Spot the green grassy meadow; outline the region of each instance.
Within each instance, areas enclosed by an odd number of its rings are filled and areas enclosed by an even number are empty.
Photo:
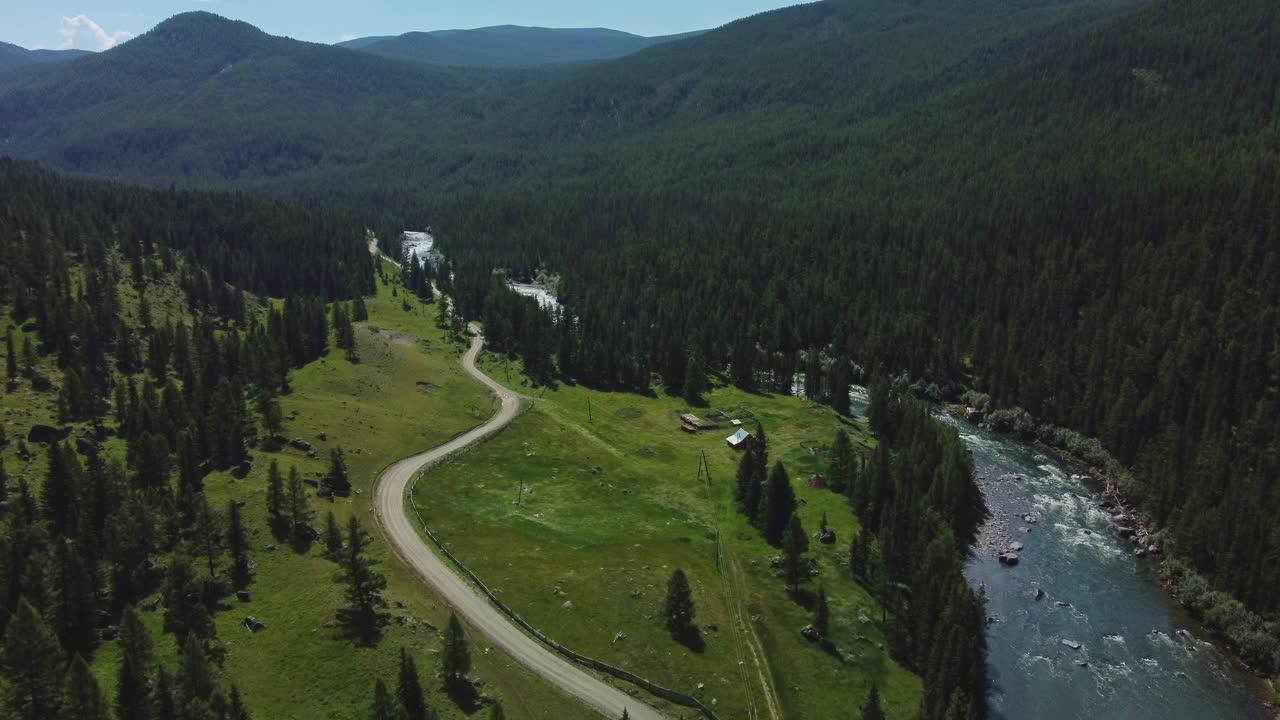
[[[789,598],[769,561],[776,553],[733,508],[732,490],[738,456],[724,441],[730,426],[692,436],[679,430],[678,414],[689,410],[680,398],[607,393],[563,385],[553,390],[518,388],[535,397],[528,412],[497,437],[422,475],[413,498],[424,519],[449,547],[518,612],[551,637],[578,651],[620,666],[675,689],[696,694],[726,718],[768,717],[752,647],[759,649],[786,718],[853,717],[873,680],[880,684],[890,718],[915,717],[920,693],[919,679],[897,666],[883,650],[878,605],[845,571],[848,543],[858,525],[842,496],[806,486],[807,479],[826,468],[825,451],[838,427],[844,427],[861,449],[873,443],[863,425],[841,421],[827,408],[795,398],[754,395],[727,386],[709,393],[710,409],[722,409],[754,426],[753,416],[765,424],[772,460],[784,460],[802,504],[800,515],[807,531],[815,534],[824,511],[838,538],[835,545],[810,544],[822,570],[809,589],[824,585],[831,605],[833,638],[843,657],[835,657],[799,636],[812,614]],[[696,653],[670,639],[662,624],[666,580],[677,566],[689,574],[706,645]],[[496,379],[519,382],[518,367],[488,354],[481,365]],[[700,452],[705,450],[710,479],[698,474]]]

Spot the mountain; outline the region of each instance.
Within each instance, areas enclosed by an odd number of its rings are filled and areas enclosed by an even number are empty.
[[[16,45],[0,42],[0,72],[10,69],[32,64],[62,62],[73,60],[94,54],[88,51],[78,50],[28,50]]]
[[[394,37],[368,37],[340,43],[342,47],[361,50],[382,56],[446,66],[516,67],[600,61],[629,55],[645,48],[700,34],[696,32],[667,36],[645,37],[603,28],[565,29],[515,26],[508,25],[466,30],[448,30],[428,32],[413,32]]]
[[[6,153],[40,160],[61,169],[133,180],[199,185],[247,184],[308,171],[319,165],[340,167],[369,161],[369,146],[416,142],[436,136],[440,118],[482,118],[530,79],[527,74],[434,68],[385,59],[370,54],[269,36],[253,27],[205,13],[188,13],[168,20],[142,36],[74,64],[33,66],[0,78],[0,134]]]

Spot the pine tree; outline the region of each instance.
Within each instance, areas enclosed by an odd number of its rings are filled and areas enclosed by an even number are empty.
[[[829,624],[830,620],[828,602],[824,587],[820,586],[812,624],[821,637],[827,637],[829,633]]]
[[[310,524],[314,516],[314,511],[311,507],[309,494],[296,468],[291,465],[288,478],[286,502],[286,514],[291,536],[298,541],[306,540],[311,538]]]
[[[203,587],[198,581],[191,557],[183,547],[179,547],[171,558],[162,593],[165,608],[164,621],[165,629],[174,633],[181,640],[191,634],[203,638],[213,637],[216,629],[208,609],[204,603]]]
[[[506,720],[505,712],[501,700],[495,699],[490,709],[489,720]]]
[[[190,531],[191,541],[201,554],[206,562],[208,576],[215,579],[219,576],[217,565],[223,551],[225,537],[222,518],[213,508],[204,494],[200,492],[194,527]]]
[[[66,720],[111,720],[111,715],[106,698],[97,680],[89,666],[78,653],[72,661],[68,674],[66,690]]]
[[[178,703],[172,675],[162,665],[158,670],[156,682],[155,701],[152,717],[158,720],[165,720],[169,718],[179,718]]]
[[[54,624],[63,648],[70,653],[87,653],[92,651],[97,641],[96,632],[97,596],[90,573],[80,552],[70,542],[58,542],[56,548],[57,573],[58,579],[53,610]]]
[[[828,468],[828,486],[835,493],[846,494],[853,477],[853,449],[847,433],[842,429],[836,431],[830,454],[830,460]]]
[[[326,551],[331,558],[338,558],[344,545],[341,527],[334,513],[329,511],[326,517],[326,526],[325,541]]]
[[[125,608],[120,633],[122,656],[118,674],[115,705],[119,720],[151,720],[152,685],[150,677],[153,660],[153,650],[150,635],[134,607],[130,605]]]
[[[284,481],[279,468],[278,461],[273,459],[269,467],[267,482],[267,510],[269,518],[273,523],[283,520],[285,516],[285,496]]]
[[[213,709],[222,705],[223,700],[207,655],[195,635],[189,635],[183,645],[178,684],[177,698],[184,715],[199,718],[213,713]]]
[[[227,547],[232,559],[232,579],[236,588],[244,588],[250,583],[252,571],[248,552],[249,542],[243,521],[240,505],[233,499],[229,502],[228,513]]]
[[[861,720],[885,720],[885,716],[881,705],[879,696],[878,685],[873,682],[867,698],[861,710]]]
[[[335,494],[344,497],[350,494],[352,487],[348,475],[344,452],[341,446],[331,449],[329,468],[325,481],[329,489]]]
[[[396,720],[397,716],[395,701],[391,696],[386,685],[382,679],[377,679],[375,683],[374,700],[371,712],[371,720]]]
[[[808,549],[808,540],[798,515],[792,514],[785,530],[783,542],[784,555],[783,559],[786,585],[793,592],[798,591],[806,577],[807,561],[805,554]]]
[[[686,366],[686,373],[682,389],[682,396],[688,404],[696,406],[703,404],[702,394],[706,389],[706,371],[699,353],[695,351],[690,353],[688,362]]]
[[[0,657],[6,682],[3,697],[4,715],[18,720],[60,720],[63,708],[62,675],[63,652],[54,634],[38,611],[27,600],[21,599],[16,613],[8,623],[4,645],[0,650]]]
[[[414,659],[408,653],[406,649],[401,648],[399,679],[397,691],[404,720],[434,720],[434,714],[428,706],[424,689],[422,685]]]
[[[451,614],[449,622],[443,639],[442,660],[442,671],[446,685],[457,686],[467,682],[467,675],[471,669],[471,660],[467,641],[463,627],[455,614]]]
[[[18,358],[15,346],[12,327],[7,331],[6,340],[6,376],[10,382],[15,381],[19,375],[19,369]]]
[[[761,513],[763,534],[767,542],[776,547],[781,546],[787,526],[796,508],[796,500],[790,479],[782,463],[778,462],[774,466],[764,490]]]
[[[348,604],[337,613],[341,621],[360,630],[367,636],[371,636],[386,620],[387,614],[384,610],[386,603],[380,592],[386,587],[386,578],[374,569],[378,561],[368,556],[367,551],[370,536],[362,527],[357,517],[352,516],[348,523],[347,545],[341,557],[342,569],[337,579],[347,585],[345,594]]]
[[[686,574],[682,569],[676,568],[669,580],[667,588],[664,613],[666,620],[666,627],[674,639],[682,640],[694,632],[695,628],[693,622],[696,612],[690,585]]]

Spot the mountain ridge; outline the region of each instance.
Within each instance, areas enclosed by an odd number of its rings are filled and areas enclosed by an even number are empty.
[[[338,46],[384,56],[437,65],[476,67],[524,67],[604,61],[625,56],[650,47],[699,35],[703,31],[648,37],[608,28],[557,28],[511,25],[498,25],[471,29],[453,29],[430,31],[411,31],[395,36],[375,36],[340,42]]]

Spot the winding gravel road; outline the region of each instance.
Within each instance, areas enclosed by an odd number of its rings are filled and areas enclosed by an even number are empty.
[[[607,717],[620,718],[625,708],[634,720],[664,720],[664,716],[650,706],[591,675],[525,633],[448,565],[448,560],[434,553],[417,531],[406,512],[405,501],[412,480],[420,470],[496,433],[516,418],[520,403],[518,395],[487,376],[476,367],[475,361],[483,345],[483,338],[473,325],[474,338],[462,361],[465,371],[491,389],[501,400],[500,410],[485,423],[437,447],[393,464],[382,473],[375,484],[373,502],[384,535],[395,552],[471,627],[524,666]]]

